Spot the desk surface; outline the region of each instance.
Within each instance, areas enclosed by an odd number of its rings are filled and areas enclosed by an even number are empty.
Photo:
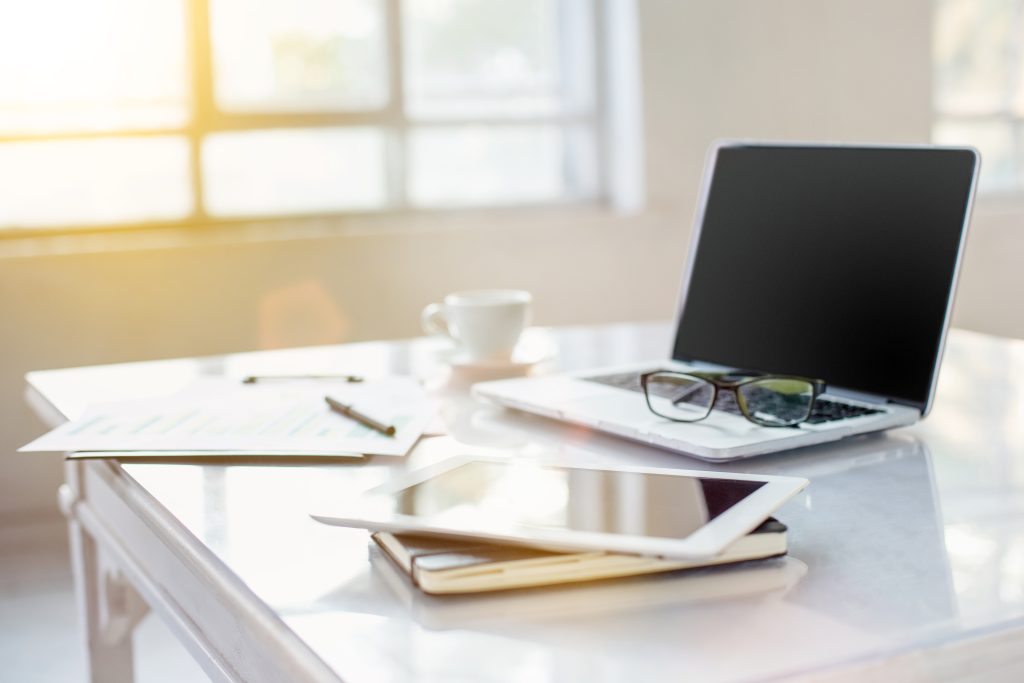
[[[466,378],[447,374],[432,340],[362,344],[43,372],[30,375],[29,400],[56,419],[76,416],[89,401],[169,393],[202,373],[238,375],[288,371],[419,374],[441,395],[450,436],[425,439],[408,459],[376,458],[362,464],[319,463],[283,466],[124,463],[114,469],[179,524],[228,584],[245,589],[234,599],[259,601],[343,681],[492,681],[746,680],[878,666],[879,661],[915,676],[951,678],[990,665],[995,672],[1021,671],[1017,644],[994,650],[992,644],[1024,627],[1024,383],[1024,343],[955,330],[950,337],[933,414],[920,425],[874,436],[716,467],[672,453],[476,403],[465,395]],[[554,454],[581,461],[793,474],[810,478],[811,486],[777,514],[791,529],[790,558],[755,566],[475,597],[432,598],[419,594],[368,546],[367,532],[320,526],[306,516],[313,502],[351,494],[453,452],[498,452],[530,456]],[[622,325],[532,332],[532,344],[554,343],[560,351],[549,367],[578,368],[662,357],[670,339],[666,325]]]

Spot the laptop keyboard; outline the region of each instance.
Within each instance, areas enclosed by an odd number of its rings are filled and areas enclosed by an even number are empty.
[[[811,424],[818,424],[874,414],[878,414],[885,411],[827,398],[819,397],[815,402],[810,416],[805,422]],[[643,372],[630,372],[581,378],[583,379],[605,385],[641,393],[640,376]],[[737,403],[734,393],[730,391],[719,391],[713,409],[739,416],[743,415]]]

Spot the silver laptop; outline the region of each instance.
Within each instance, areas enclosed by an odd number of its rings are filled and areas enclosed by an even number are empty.
[[[669,359],[560,375],[475,384],[474,394],[506,406],[597,429],[711,461],[743,458],[911,424],[927,415],[933,398],[980,161],[975,149],[928,146],[861,146],[814,144],[719,142],[709,152],[679,304],[675,340]],[[799,377],[819,381],[799,423],[778,427],[750,408],[755,399],[734,388],[755,378]],[[702,378],[717,388],[688,389],[662,411],[665,381],[683,382],[683,376]],[[694,421],[679,421],[675,408],[691,410],[702,400],[708,409]]]

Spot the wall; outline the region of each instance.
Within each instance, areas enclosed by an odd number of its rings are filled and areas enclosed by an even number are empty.
[[[704,152],[711,139],[722,136],[840,140],[925,141],[929,131],[929,1],[834,3],[808,0],[738,1],[639,0],[642,49],[649,211],[638,217],[616,217],[585,209],[495,217],[427,218],[413,231],[397,230],[386,221],[349,222],[339,227],[303,227],[301,239],[285,241],[254,238],[229,246],[221,235],[196,245],[149,249],[144,238],[128,242],[136,246],[88,253],[0,258],[0,425],[0,521],[55,512],[55,491],[61,476],[59,457],[13,455],[14,449],[43,429],[23,403],[23,372],[34,369],[335,341],[416,335],[419,308],[450,290],[486,286],[520,286],[534,291],[540,325],[666,318],[672,314]],[[987,297],[986,268],[969,262],[963,287],[973,306],[960,312],[963,322],[984,329],[1002,309]],[[994,253],[980,227],[968,260]],[[1004,258],[999,266],[1013,272],[1013,264]]]
[[[1021,266],[1024,258],[1024,207],[1016,202],[1006,205],[992,205],[981,199],[976,207],[969,236],[953,321],[954,325],[998,335],[1024,338],[1024,307],[1020,299],[1024,289],[1024,270]]]

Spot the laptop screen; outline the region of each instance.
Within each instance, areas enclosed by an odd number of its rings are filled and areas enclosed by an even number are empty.
[[[882,396],[924,408],[929,397],[968,209],[977,156],[965,149],[751,146],[739,145],[718,149],[679,323],[673,357],[678,360],[698,360],[727,366],[822,378],[830,385]]]

